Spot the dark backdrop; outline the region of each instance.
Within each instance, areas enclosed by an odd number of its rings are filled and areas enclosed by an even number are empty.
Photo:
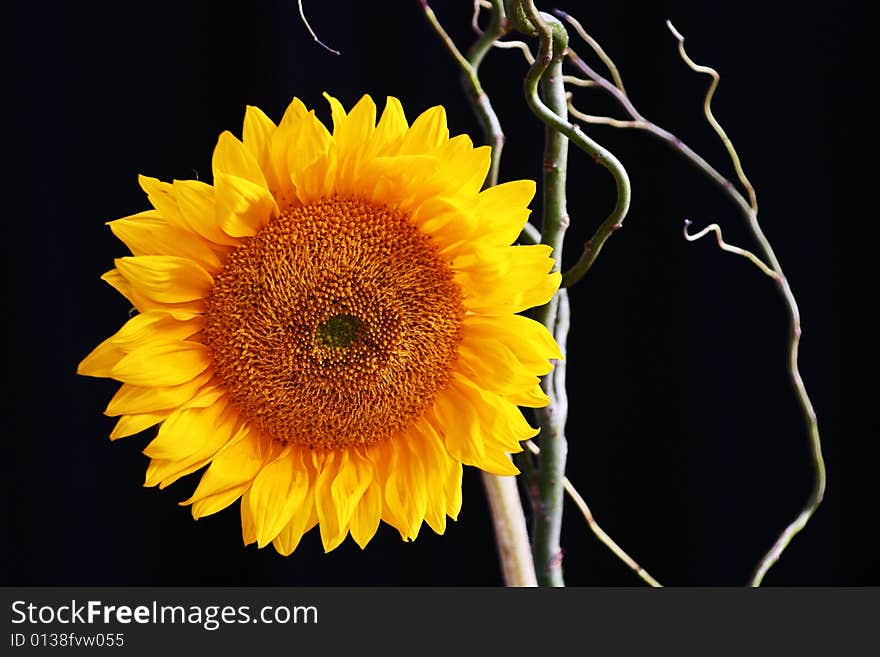
[[[496,585],[500,580],[487,510],[477,471],[466,470],[461,518],[440,538],[427,529],[410,545],[384,524],[364,552],[351,541],[326,556],[313,530],[290,558],[241,545],[238,505],[196,523],[179,503],[198,481],[191,476],[164,490],[142,488],[148,434],[109,443],[113,420],[100,414],[117,384],[74,375],[78,361],[125,320],[127,303],[98,278],[124,250],[103,223],[148,207],[135,177],[208,178],[215,137],[226,128],[239,134],[245,104],[256,104],[277,120],[293,94],[329,118],[321,93],[328,90],[349,106],[362,94],[399,96],[410,118],[435,103],[447,106],[451,131],[480,134],[460,91],[456,68],[422,17],[418,2],[305,2],[312,25],[342,56],[330,55],[311,41],[291,1],[251,3],[157,1],[149,3],[16,3],[5,11],[7,141],[12,144],[5,198],[7,376],[3,428],[6,511],[2,584]],[[625,228],[613,237],[588,279],[573,290],[569,366],[571,405],[569,474],[609,533],[664,583],[679,585],[740,585],[812,486],[806,439],[785,372],[786,320],[773,285],[745,261],[717,251],[710,239],[690,245],[681,238],[682,221],[722,222],[729,242],[752,246],[733,206],[706,180],[658,143],[640,135],[596,127],[590,133],[615,151],[631,173],[635,197]],[[802,369],[821,421],[830,479],[827,501],[766,580],[773,585],[878,584],[876,565],[857,557],[870,540],[843,521],[843,511],[866,512],[869,503],[848,485],[840,403],[836,224],[863,211],[844,190],[843,159],[855,153],[856,128],[846,113],[865,93],[850,65],[864,52],[864,16],[855,3],[834,3],[834,13],[805,11],[800,3],[728,2],[589,3],[556,2],[582,19],[620,65],[631,96],[644,114],[676,132],[728,174],[724,152],[700,115],[706,80],[686,70],[663,23],[669,17],[686,36],[691,55],[723,73],[715,106],[758,190],[763,222],[800,300],[803,319]],[[541,176],[541,130],[521,102],[522,61],[515,51],[494,51],[484,66],[484,85],[495,101],[508,135],[502,179]],[[568,584],[633,585],[640,581],[596,542],[572,506],[566,506],[563,539]],[[568,262],[612,206],[611,177],[578,152],[571,156]],[[470,2],[435,2],[436,11],[460,45],[470,43]],[[603,111],[592,91],[576,91],[581,107]]]

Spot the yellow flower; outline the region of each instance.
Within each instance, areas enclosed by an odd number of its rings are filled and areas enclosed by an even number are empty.
[[[208,465],[189,503],[195,518],[217,512],[240,499],[244,543],[271,544],[284,555],[292,553],[304,533],[318,524],[325,551],[336,548],[349,533],[364,548],[384,519],[408,541],[416,537],[423,520],[438,534],[460,510],[462,463],[504,476],[518,473],[507,454],[520,451],[520,441],[536,434],[517,408],[545,406],[547,399],[537,383],[561,354],[545,327],[516,313],[548,301],[560,285],[546,246],[511,246],[527,219],[535,183],[518,180],[480,192],[491,158],[487,147],[475,148],[465,134],[449,139],[444,109],[432,107],[408,126],[400,102],[390,97],[377,124],[375,104],[367,95],[348,113],[330,96],[333,134],[296,98],[277,126],[257,108],[247,107],[241,142],[228,131],[220,136],[212,161],[214,183],[139,178],[154,209],[108,223],[132,252],[102,277],[129,300],[139,312],[81,361],[79,373],[123,382],[105,412],[119,418],[110,439],[132,435],[158,424],[158,433],[144,451],[150,459],[145,485],[163,487]]]

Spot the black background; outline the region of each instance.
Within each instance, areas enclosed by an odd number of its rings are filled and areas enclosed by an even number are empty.
[[[7,388],[2,416],[7,515],[3,585],[498,585],[500,579],[488,514],[477,471],[466,469],[463,512],[442,538],[427,529],[410,545],[384,524],[364,552],[350,540],[326,556],[313,530],[290,558],[241,545],[238,505],[196,523],[178,502],[188,497],[197,480],[191,476],[164,490],[142,488],[148,434],[109,443],[113,420],[100,414],[117,384],[75,375],[76,363],[126,319],[127,302],[98,278],[125,250],[103,223],[149,207],[135,176],[210,179],[210,154],[221,130],[239,132],[245,104],[256,104],[277,120],[294,94],[328,120],[325,89],[349,107],[363,94],[400,97],[410,119],[434,104],[446,105],[451,133],[480,133],[458,84],[458,71],[422,16],[418,2],[304,2],[313,27],[341,56],[329,54],[311,41],[292,2],[221,3],[156,1],[148,3],[16,3],[5,11],[7,138],[12,144],[5,198]],[[630,171],[635,196],[625,227],[612,238],[589,277],[572,291],[574,317],[569,342],[569,475],[608,532],[662,582],[673,585],[739,585],[803,502],[812,484],[806,437],[785,373],[786,319],[774,286],[746,261],[717,251],[711,239],[690,245],[681,238],[682,219],[723,224],[729,242],[753,247],[734,207],[714,186],[663,146],[639,134],[594,127],[589,133],[613,149]],[[857,3],[835,2],[833,12],[803,10],[800,3],[735,2],[555,3],[583,20],[620,66],[630,95],[643,114],[675,132],[727,174],[732,170],[700,112],[706,81],[683,66],[663,22],[669,17],[686,36],[690,54],[723,74],[715,106],[758,191],[762,221],[802,306],[802,371],[820,418],[830,478],[826,502],[765,581],[773,585],[877,585],[880,580],[867,537],[842,517],[872,508],[848,483],[840,398],[838,307],[835,303],[839,261],[834,229],[844,217],[865,213],[843,189],[848,176],[841,162],[859,150],[860,131],[850,114],[867,92],[853,66],[866,50],[863,11]],[[520,99],[524,63],[516,51],[493,51],[483,68],[483,80],[508,134],[501,179],[540,178],[542,131]],[[580,153],[571,154],[567,263],[613,205],[613,185],[607,173]],[[567,582],[572,585],[636,585],[640,581],[595,541],[572,505],[566,507],[563,541]],[[471,43],[470,2],[434,2],[434,8],[461,47]],[[577,90],[580,108],[598,113],[609,109],[591,90]]]

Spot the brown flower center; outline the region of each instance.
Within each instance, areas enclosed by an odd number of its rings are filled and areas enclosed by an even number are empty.
[[[420,232],[401,211],[350,199],[335,198],[288,210],[230,254],[209,298],[204,336],[213,353],[215,371],[246,418],[280,442],[327,448],[374,444],[409,426],[431,403],[437,390],[447,383],[459,341],[462,314],[461,291],[430,237]]]

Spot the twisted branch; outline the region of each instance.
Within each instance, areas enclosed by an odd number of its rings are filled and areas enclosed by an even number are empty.
[[[719,246],[724,250],[746,257],[755,264],[776,283],[789,315],[789,378],[800,406],[807,433],[813,468],[813,487],[799,514],[785,527],[771,547],[758,563],[749,581],[750,586],[759,586],[767,572],[778,559],[794,537],[803,529],[823,500],[827,477],[817,418],[799,370],[798,358],[800,338],[802,333],[799,309],[795,297],[772,246],[758,222],[758,204],[755,190],[745,173],[734,145],[712,112],[711,103],[720,79],[719,74],[712,68],[700,65],[690,58],[684,48],[684,38],[668,20],[667,26],[677,40],[680,57],[693,71],[711,76],[712,80],[703,100],[704,115],[724,146],[734,168],[738,181],[745,191],[745,195],[730,181],[676,136],[644,118],[635,108],[624,91],[596,72],[573,52],[569,51],[569,60],[584,74],[615,99],[631,120],[619,120],[608,117],[597,117],[580,113],[569,104],[571,114],[590,123],[600,123],[614,127],[638,129],[649,133],[663,141],[688,160],[721,188],[739,209],[760,249],[763,259],[752,253],[723,243],[719,226],[713,224],[696,235],[689,235],[685,226],[685,237],[691,242],[715,230]],[[575,26],[572,17],[561,14],[564,20]],[[596,41],[585,39],[592,48]],[[580,261],[572,270],[581,267]]]

